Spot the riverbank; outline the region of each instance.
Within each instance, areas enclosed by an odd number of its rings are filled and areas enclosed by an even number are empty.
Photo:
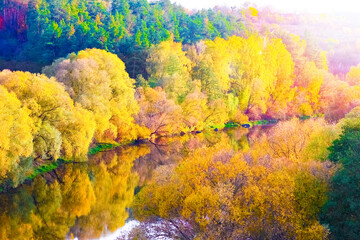
[[[148,138],[131,141],[120,143],[99,143],[95,144],[95,146],[90,148],[88,154],[89,156],[97,154],[97,153],[106,151],[122,146],[127,146],[135,144],[143,143],[148,141],[151,142],[152,138],[165,137],[171,137],[182,136],[186,134],[197,134],[208,131],[219,131],[223,129],[229,129],[242,127],[243,128],[250,128],[258,126],[269,126],[277,124],[281,120],[275,119],[270,120],[259,120],[251,121],[244,123],[240,123],[230,122],[220,125],[214,125],[207,129],[190,131],[186,133],[182,132],[177,134],[173,134],[170,136],[153,136]],[[24,182],[33,180],[37,176],[45,174],[59,167],[64,164],[72,163],[76,163],[76,160],[71,160],[59,159],[54,162],[47,163],[41,164],[38,166],[34,166],[34,168],[19,185],[15,187],[11,186],[7,186],[6,183],[0,185],[0,193],[21,186]],[[305,120],[310,118],[310,116],[303,116],[298,119]]]

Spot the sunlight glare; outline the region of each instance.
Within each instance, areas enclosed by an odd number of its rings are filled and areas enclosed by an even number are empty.
[[[331,1],[319,0],[315,1],[311,0],[294,1],[282,0],[253,0],[249,1],[229,0],[226,1],[222,0],[201,0],[197,1],[189,0],[170,0],[182,5],[187,8],[192,9],[211,8],[215,6],[226,6],[230,7],[235,6],[240,7],[248,3],[255,4],[259,7],[269,6],[275,8],[273,9],[288,12],[297,12],[320,13],[337,13],[352,12],[350,13],[360,12],[360,2],[356,1],[348,0],[339,1],[329,0]]]

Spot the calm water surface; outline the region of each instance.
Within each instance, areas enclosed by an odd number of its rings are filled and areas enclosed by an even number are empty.
[[[164,165],[178,165],[184,157],[191,155],[192,151],[207,146],[212,146],[224,138],[235,151],[245,150],[249,148],[249,144],[257,139],[267,129],[261,128],[255,128],[249,131],[241,128],[222,132],[215,132],[211,131],[194,135],[187,135],[180,137],[160,139],[153,143],[149,143],[133,146],[121,147],[90,157],[87,162],[66,164],[29,182],[9,192],[0,194],[0,239],[96,239],[115,231],[125,225],[125,221],[132,219],[130,208],[135,195],[152,177],[154,170]]]

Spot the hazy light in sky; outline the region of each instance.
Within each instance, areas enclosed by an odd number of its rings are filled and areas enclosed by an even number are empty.
[[[290,0],[249,0],[251,1],[243,0],[245,1],[237,0],[172,0],[170,1],[175,2],[189,9],[211,8],[217,5],[220,6],[227,6],[229,7],[234,6],[241,7],[245,3],[253,3],[260,7],[265,6],[270,6],[274,9],[286,12],[300,12],[319,13],[323,13],[354,12],[360,13],[360,1],[354,0],[300,0],[296,1]]]

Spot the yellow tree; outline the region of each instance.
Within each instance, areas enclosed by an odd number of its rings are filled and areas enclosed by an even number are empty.
[[[200,91],[196,91],[187,95],[184,101],[181,105],[182,110],[183,120],[185,124],[190,131],[197,130],[202,130],[205,128],[205,124],[204,120],[207,118],[206,114],[209,110],[208,111],[207,100],[205,94],[198,92]]]
[[[26,107],[22,107],[21,102],[19,101],[14,93],[9,93],[4,87],[0,85],[0,161],[0,182],[6,177],[9,172],[19,167],[18,165],[21,158],[26,158],[31,156],[33,149],[33,122],[29,115],[30,111]]]
[[[199,80],[201,84],[201,91],[206,94],[209,101],[211,101],[219,98],[223,96],[223,92],[220,86],[220,74],[216,72],[215,67],[216,65],[210,57],[209,55],[204,55],[202,58],[193,70],[193,75],[192,75],[195,80],[195,83],[198,79]]]
[[[274,34],[277,38],[281,38],[283,42],[286,46],[286,48],[290,53],[295,64],[295,68],[301,66],[305,63],[306,59],[304,55],[306,48],[307,44],[305,40],[301,39],[298,35],[290,34],[286,32],[279,29],[277,29]]]
[[[290,34],[277,30],[275,33],[276,36],[282,39],[287,49],[291,54],[292,59],[295,64],[295,68],[294,72],[295,76],[294,86],[296,89],[293,109],[289,108],[289,113],[291,114],[310,115],[314,113],[318,113],[320,109],[319,100],[319,91],[323,81],[325,71],[327,71],[327,60],[324,52],[322,52],[315,48],[312,43],[308,44],[307,42],[296,35]]]
[[[240,109],[245,110],[246,113],[252,115],[255,117],[266,112],[266,101],[268,100],[269,96],[267,89],[273,84],[274,78],[266,68],[264,54],[264,40],[260,37],[252,34],[246,39],[238,37],[233,37],[229,38],[229,50],[232,54],[231,65],[231,82],[232,88],[239,97]]]
[[[139,110],[138,105],[134,97],[134,85],[135,81],[129,77],[125,70],[125,64],[115,55],[103,50],[93,49],[87,49],[77,53],[79,54],[72,53],[65,59],[56,60],[51,66],[43,68],[43,72],[49,76],[55,76],[57,80],[64,84],[68,93],[75,103],[79,103],[84,108],[93,112],[96,123],[96,128],[95,137],[97,141],[112,141],[116,140],[121,141],[136,139],[137,132],[133,117]]]
[[[320,96],[319,94],[321,86],[323,82],[324,76],[323,71],[317,68],[314,62],[309,62],[307,61],[301,68],[297,73],[295,82],[295,86],[297,86],[296,101],[298,108],[298,113],[304,115],[310,115],[316,113],[320,110]]]
[[[316,175],[311,175],[313,167],[306,168],[289,159],[278,159],[263,155],[253,158],[242,153],[235,153],[223,139],[212,147],[202,147],[192,152],[176,167],[174,172],[163,168],[159,169],[149,184],[143,188],[136,197],[133,208],[135,216],[140,220],[150,222],[153,217],[161,218],[163,222],[168,222],[177,230],[171,231],[162,230],[174,238],[181,237],[191,239],[195,236],[199,239],[232,239],[237,238],[272,239],[276,238],[289,239],[301,239],[305,236],[309,239],[325,239],[328,233],[325,227],[319,224],[316,217],[326,197],[326,183]],[[318,166],[319,171],[327,173],[327,166]],[[306,196],[306,187],[313,187],[313,191]],[[305,171],[305,175],[299,175],[300,171]],[[317,179],[320,184],[317,188]]]
[[[336,121],[340,119],[345,117],[346,113],[348,113],[353,106],[355,105],[359,98],[359,87],[355,86],[351,87],[347,82],[342,81],[335,76],[327,72],[324,77],[324,82],[321,87],[320,91],[320,95],[321,113],[323,113],[328,121]]]
[[[359,86],[360,84],[360,67],[359,65],[357,66],[352,66],[346,76],[345,81],[349,83],[350,86],[355,86],[355,85]]]
[[[190,80],[191,62],[186,56],[186,52],[183,52],[181,43],[177,43],[172,40],[174,39],[170,39],[162,42],[160,44],[151,48],[149,57],[147,60],[147,70],[150,76],[149,82],[158,86],[162,86],[170,98],[176,101],[182,101],[187,93]]]
[[[222,99],[217,99],[208,103],[208,110],[205,115],[206,116],[204,120],[205,126],[209,126],[222,125],[227,122],[229,121],[229,116],[227,111],[227,107],[225,101]]]
[[[6,70],[0,73],[0,84],[9,90],[14,92],[22,105],[30,110],[29,114],[34,124],[33,140],[34,146],[33,156],[36,158],[47,159],[56,159],[61,155],[67,158],[83,158],[87,154],[89,145],[93,137],[94,131],[94,124],[91,113],[79,107],[74,107],[73,103],[63,85],[58,82],[53,78],[49,78],[44,75],[32,74],[28,72],[11,72]],[[81,138],[73,138],[72,134],[76,135],[80,133],[82,134]]]
[[[87,159],[85,156],[87,155],[88,149],[93,139],[94,134],[96,126],[94,119],[93,120],[94,115],[89,111],[76,104],[77,105],[73,108],[73,112],[66,117],[68,118],[62,118],[59,122],[57,127],[61,134],[62,140],[62,146],[61,155],[68,158]]]
[[[338,135],[339,130],[333,125],[327,124],[324,119],[313,119],[302,121],[297,118],[293,118],[292,120],[280,122],[275,126],[256,143],[253,147],[255,156],[258,156],[262,154],[268,154],[274,158],[286,158],[298,162],[305,162],[313,160],[321,161],[325,161],[327,157],[329,147]]]
[[[205,63],[211,66],[214,73],[215,77],[222,92],[225,93],[229,90],[231,86],[230,75],[232,70],[230,65],[231,61],[231,53],[229,50],[229,42],[221,38],[217,38],[213,41],[209,40],[205,42],[206,46],[204,54],[204,59]]]
[[[176,104],[173,100],[167,99],[165,91],[160,87],[155,88],[155,89],[148,87],[145,88],[139,87],[136,92],[136,97],[138,101],[140,106],[140,110],[138,114],[135,118],[137,123],[141,126],[144,126],[150,130],[149,135],[169,135],[180,132],[182,128],[182,110],[180,106]]]
[[[268,90],[270,97],[267,103],[267,115],[278,118],[281,117],[285,117],[283,113],[286,113],[287,103],[291,101],[293,97],[295,92],[292,88],[294,81],[294,64],[291,55],[287,50],[281,39],[274,38],[270,40],[265,49],[264,52],[266,64],[268,71],[270,71],[273,78],[269,85]]]
[[[274,115],[283,117],[286,112],[287,102],[291,101],[295,90],[291,90],[294,78],[294,64],[290,54],[287,50],[281,39],[275,38],[269,40],[268,37],[261,37],[255,34],[251,34],[246,38],[233,36],[226,40],[217,37],[214,41],[206,40],[204,48],[196,52],[194,48],[190,48],[191,58],[194,62],[193,73],[193,78],[201,81],[201,91],[207,94],[209,101],[217,99],[222,97],[226,94],[231,93],[232,97],[228,98],[228,107],[232,109],[229,117],[234,118],[234,113],[238,110],[243,111],[252,118],[259,118],[268,111],[268,115]]]

